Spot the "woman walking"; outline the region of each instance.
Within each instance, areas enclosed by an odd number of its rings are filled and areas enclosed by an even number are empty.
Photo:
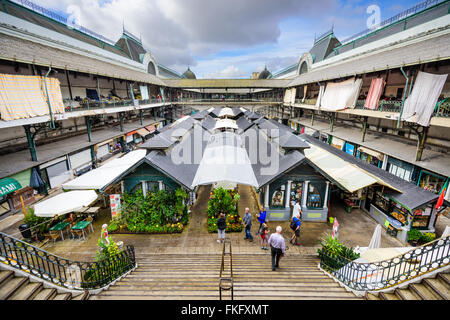
[[[270,232],[269,228],[268,230],[267,221],[264,221],[261,226],[260,230],[261,242],[261,249],[266,250],[268,250],[268,233]]]

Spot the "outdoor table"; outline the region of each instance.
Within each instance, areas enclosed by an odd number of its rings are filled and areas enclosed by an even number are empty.
[[[64,240],[63,234],[63,230],[70,224],[67,222],[63,221],[58,223],[49,229],[52,231],[59,231],[61,235],[62,240]]]
[[[90,225],[91,225],[92,231],[93,229],[91,222],[92,221],[81,221],[77,223],[70,229],[75,230],[82,230],[83,235],[83,239],[85,240],[85,236],[84,229]]]

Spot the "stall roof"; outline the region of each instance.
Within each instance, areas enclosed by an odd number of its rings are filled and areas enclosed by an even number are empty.
[[[217,120],[215,125],[214,128],[215,129],[227,128],[238,129],[238,127],[235,120],[230,119],[221,119]]]
[[[127,154],[120,158],[115,159],[98,168],[88,172],[79,177],[62,185],[63,190],[103,190],[107,187],[120,175],[146,156],[146,150],[142,150],[138,149]]]
[[[425,190],[392,174],[387,171],[365,162],[343,151],[333,147],[306,134],[303,134],[299,136],[314,145],[321,148],[358,167],[364,170],[365,172],[377,177],[397,190],[385,190],[386,194],[409,209],[414,209],[438,199],[438,195]]]
[[[222,132],[210,136],[209,142],[206,147],[198,169],[192,183],[192,187],[218,182],[234,183],[258,187],[258,183],[255,176],[249,159],[240,137],[236,134],[228,132]]]
[[[46,200],[44,200],[34,205],[34,214],[39,217],[50,217],[52,218],[56,215],[63,215],[72,212],[76,211],[80,211],[84,208],[87,207],[95,201],[96,201],[98,197],[97,193],[93,190],[78,190],[76,191],[64,192]]]

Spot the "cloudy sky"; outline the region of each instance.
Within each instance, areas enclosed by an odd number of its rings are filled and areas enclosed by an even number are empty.
[[[252,71],[263,71],[265,64],[272,73],[298,62],[301,55],[312,47],[315,36],[327,31],[334,25],[334,31],[338,39],[342,40],[367,28],[367,21],[375,12],[366,13],[370,5],[377,5],[380,9],[381,21],[415,5],[421,0],[394,1],[390,0],[369,1],[365,0],[183,0],[32,0],[37,4],[74,18],[79,24],[112,40],[116,40],[121,36],[123,22],[126,29],[137,36],[141,36],[145,47],[153,54],[158,62],[181,73],[185,71],[188,65],[198,78],[250,78]]]

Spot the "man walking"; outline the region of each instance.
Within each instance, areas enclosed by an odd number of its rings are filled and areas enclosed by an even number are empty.
[[[272,269],[272,271],[274,271],[279,267],[279,263],[280,257],[284,255],[285,251],[285,241],[282,235],[281,236],[282,227],[277,225],[276,229],[276,233],[271,235],[268,242],[271,247]]]
[[[245,230],[245,238],[243,239],[247,240],[248,239],[251,243],[253,240],[253,236],[251,235],[251,231],[252,217],[250,211],[249,213],[249,208],[245,208],[245,214],[243,220],[243,222]]]

